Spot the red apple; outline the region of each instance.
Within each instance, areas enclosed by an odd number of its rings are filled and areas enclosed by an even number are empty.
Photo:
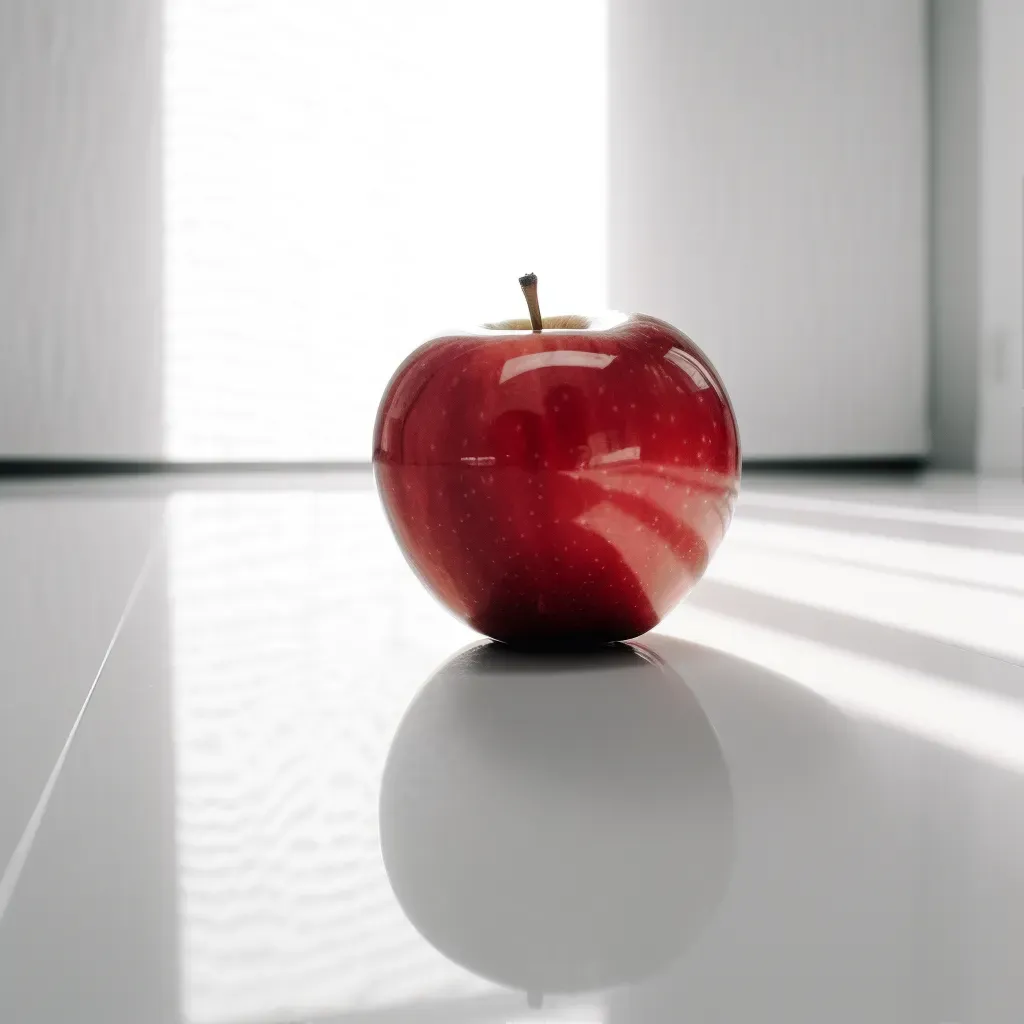
[[[450,610],[484,635],[518,646],[583,645],[630,639],[650,630],[700,579],[730,520],[738,488],[741,459],[735,417],[722,381],[706,356],[687,336],[663,321],[647,315],[565,316],[540,319],[533,307],[534,321],[505,321],[431,339],[407,358],[387,387],[376,419],[373,460],[379,493],[399,544],[421,580]]]

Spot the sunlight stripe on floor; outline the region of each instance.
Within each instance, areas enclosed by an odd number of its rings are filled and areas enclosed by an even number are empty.
[[[908,631],[1024,664],[1024,598],[968,585],[915,578],[883,570],[826,562],[785,552],[777,553],[727,541],[710,565],[705,577],[747,590]]]
[[[759,547],[801,555],[835,559],[884,570],[909,572],[939,579],[1024,592],[1024,554],[992,551],[987,549],[813,527],[783,524],[747,518],[738,518],[730,527],[729,544]]]
[[[910,507],[867,502],[772,493],[744,490],[741,499],[741,509],[769,508],[790,511],[802,511],[854,516],[866,519],[908,522],[1024,534],[1024,508],[1018,516]]]
[[[791,679],[849,713],[875,720],[963,753],[1015,771],[1024,771],[1024,704],[1009,698],[981,691],[953,681],[826,645],[685,604],[664,621],[661,631],[721,650]],[[652,646],[657,648],[657,638],[652,636]]]

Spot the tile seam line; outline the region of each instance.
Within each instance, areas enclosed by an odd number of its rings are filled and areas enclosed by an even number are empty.
[[[32,813],[0,877],[0,927],[3,922],[35,841],[65,762],[111,655],[148,576],[154,557],[164,544],[166,525],[166,513],[164,513],[132,587],[86,695],[37,801]]]

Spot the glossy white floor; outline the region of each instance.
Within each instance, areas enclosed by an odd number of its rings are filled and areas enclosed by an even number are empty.
[[[425,595],[394,547],[366,475],[10,486],[0,490],[0,1012],[4,1024],[298,1021],[571,1021],[616,1024],[777,1021],[793,1024],[1021,1024],[1024,1005],[1024,486],[931,478],[913,483],[747,477],[738,517],[704,584],[645,644],[653,660],[521,662],[489,654],[445,665],[473,636]]]

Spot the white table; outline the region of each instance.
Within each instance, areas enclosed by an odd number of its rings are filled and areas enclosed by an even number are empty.
[[[1019,484],[984,488],[939,479],[917,484],[748,479],[735,527],[701,588],[643,643],[664,666],[562,661],[527,665],[486,652],[482,668],[439,668],[476,637],[427,597],[394,546],[366,474],[6,486],[0,492],[0,1018],[10,1024],[300,1021],[599,1021],[611,1024],[777,1021],[793,1024],[1019,1024],[1024,1017],[1024,497]],[[525,987],[480,975],[543,974],[542,1009],[530,1008]]]

